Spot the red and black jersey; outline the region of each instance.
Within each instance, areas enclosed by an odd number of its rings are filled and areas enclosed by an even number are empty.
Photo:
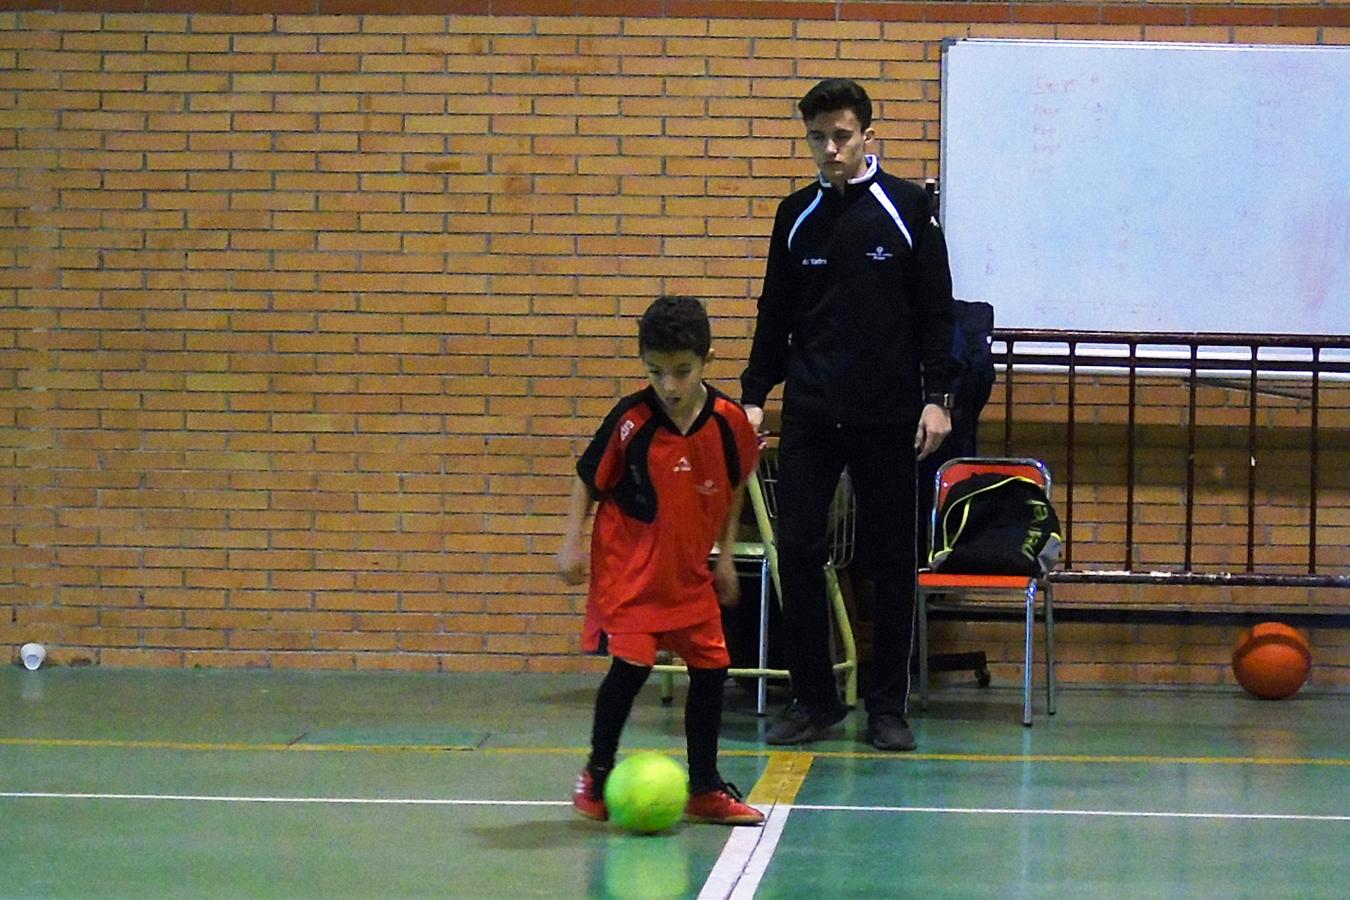
[[[736,490],[747,479],[758,459],[758,437],[738,403],[707,385],[708,398],[686,435],[679,432],[650,387],[622,399],[607,416],[577,464],[577,473],[599,499],[591,540],[591,570],[583,648],[597,650],[601,633],[657,633],[687,627],[720,614],[707,557],[723,529]]]

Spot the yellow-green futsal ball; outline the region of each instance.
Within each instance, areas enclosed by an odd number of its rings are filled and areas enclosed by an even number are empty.
[[[624,830],[647,834],[666,830],[682,819],[689,795],[688,775],[682,765],[664,754],[653,752],[644,752],[627,757],[618,763],[611,772],[605,784],[604,797],[610,820]]]

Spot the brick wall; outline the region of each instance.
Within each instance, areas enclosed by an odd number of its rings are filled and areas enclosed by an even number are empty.
[[[940,40],[967,35],[1345,44],[1350,38],[1346,5],[1319,3],[831,3],[488,0],[130,0],[118,3],[0,1],[0,428],[0,643],[43,640],[57,664],[560,671],[594,665],[575,654],[581,597],[550,574],[573,455],[615,397],[637,383],[632,317],[658,292],[689,292],[709,300],[721,359],[710,376],[730,386],[744,361],[771,214],[778,199],[813,173],[793,119],[794,101],[818,77],[847,73],[873,89],[887,168],[906,177],[936,176]],[[1066,679],[1218,681],[1225,667],[1202,634],[1197,666],[1182,665],[1189,642],[1167,631],[1079,632],[1065,628]],[[1133,657],[1142,633],[1173,649],[1164,675],[1072,665],[1118,643]],[[1345,646],[1328,633],[1325,652],[1350,667]]]

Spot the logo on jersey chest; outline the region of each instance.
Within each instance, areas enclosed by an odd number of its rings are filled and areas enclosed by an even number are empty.
[[[881,262],[893,258],[894,254],[888,251],[883,246],[879,245],[874,249],[865,253],[865,255],[877,262]]]
[[[704,479],[700,482],[693,485],[695,491],[704,496],[712,496],[716,494],[718,489],[717,482],[713,479]],[[693,467],[687,456],[681,456],[672,468],[672,472],[678,473],[693,472]]]

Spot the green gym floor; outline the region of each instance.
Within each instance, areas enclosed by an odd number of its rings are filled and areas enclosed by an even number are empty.
[[[1058,716],[1021,726],[1019,690],[943,687],[927,712],[912,715],[919,752],[881,755],[859,741],[864,715],[855,711],[834,738],[800,751],[769,751],[747,690],[728,685],[721,771],[772,814],[762,830],[686,824],[658,837],[629,836],[572,815],[567,796],[584,758],[596,676],[379,674],[11,668],[0,672],[0,897],[723,897],[805,898],[850,897],[1346,897],[1350,873],[1350,694],[1310,692],[1282,702],[1259,702],[1232,690],[1061,690]],[[680,679],[674,707],[662,707],[655,678],[638,700],[623,748],[683,751]]]

